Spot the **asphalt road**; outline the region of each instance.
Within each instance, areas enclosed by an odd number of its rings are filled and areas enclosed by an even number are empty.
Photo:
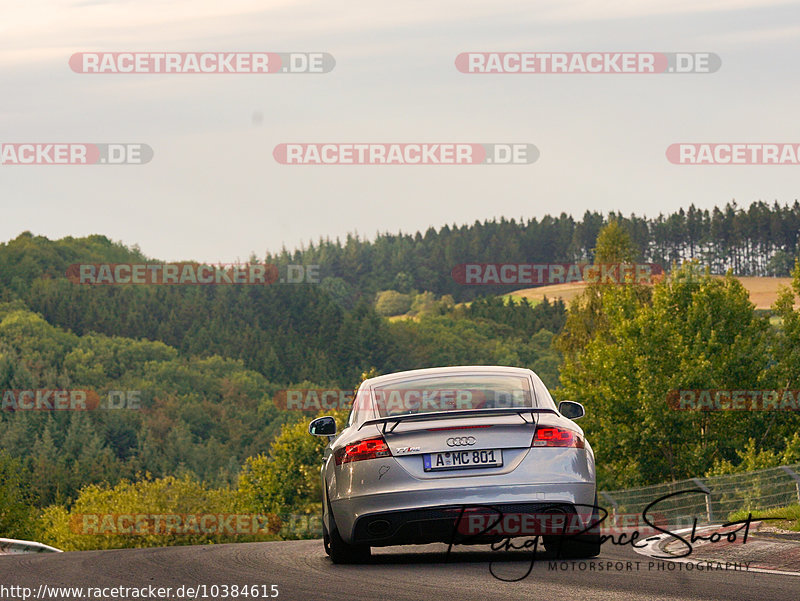
[[[507,579],[522,577],[531,565],[530,551],[494,552],[485,547],[455,547],[449,559],[444,555],[445,545],[386,548],[375,550],[371,565],[334,566],[323,552],[321,541],[289,541],[281,542],[80,552],[0,557],[0,601],[18,598],[2,593],[2,586],[17,585],[31,587],[34,599],[40,585],[84,587],[165,587],[227,585],[277,585],[280,600],[456,601],[521,599],[574,600],[732,599],[797,600],[800,596],[800,577],[717,570],[688,572],[677,564],[648,559],[626,547],[604,546],[600,557],[591,560],[559,562],[560,570],[549,569],[550,556],[543,552],[537,553],[532,572],[523,580],[505,583],[493,577],[490,570]],[[224,598],[207,587],[205,599]],[[64,595],[47,598],[70,599]]]

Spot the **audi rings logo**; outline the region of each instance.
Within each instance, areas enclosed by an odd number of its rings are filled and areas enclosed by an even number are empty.
[[[473,446],[476,442],[476,438],[472,436],[467,436],[465,437],[456,437],[448,438],[446,442],[448,446],[452,447],[463,446]]]

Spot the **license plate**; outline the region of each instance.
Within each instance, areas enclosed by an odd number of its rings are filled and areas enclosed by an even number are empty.
[[[424,470],[427,471],[465,469],[485,467],[499,467],[503,465],[502,458],[502,451],[499,449],[492,449],[488,450],[475,450],[453,451],[446,452],[423,454]]]

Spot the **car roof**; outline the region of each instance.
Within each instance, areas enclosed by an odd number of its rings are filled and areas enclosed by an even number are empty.
[[[370,387],[382,385],[394,380],[402,380],[420,377],[447,375],[472,374],[501,374],[523,376],[527,376],[536,375],[530,370],[525,368],[505,366],[495,366],[479,365],[477,366],[454,366],[430,368],[411,370],[393,373],[375,377],[364,381],[362,384]]]

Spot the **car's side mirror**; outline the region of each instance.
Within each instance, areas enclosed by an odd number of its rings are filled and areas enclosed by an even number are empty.
[[[310,434],[318,436],[334,436],[337,430],[336,423],[333,417],[327,416],[326,416],[315,419],[310,422],[308,430]]]
[[[566,418],[574,420],[583,417],[585,414],[585,409],[582,404],[571,401],[563,401],[559,403],[558,408],[559,412]]]

